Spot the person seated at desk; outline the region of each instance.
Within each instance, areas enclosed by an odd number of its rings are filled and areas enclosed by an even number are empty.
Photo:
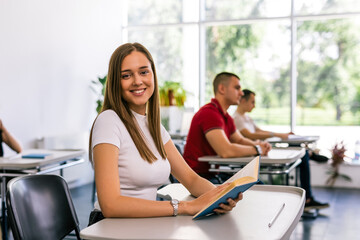
[[[2,144],[3,142],[8,146],[14,151],[18,153],[20,153],[22,150],[21,144],[15,139],[5,127],[0,118],[0,157],[3,157],[4,155],[4,150]]]
[[[241,132],[243,136],[255,140],[259,139],[261,140],[265,140],[272,137],[278,137],[284,140],[288,139],[290,134],[291,135],[295,134],[291,132],[286,133],[282,133],[263,130],[256,125],[252,118],[251,118],[245,113],[251,112],[255,105],[255,93],[250,90],[246,89],[243,90],[244,94],[239,105],[238,105],[237,109],[233,115],[237,129]],[[310,159],[321,163],[329,161],[326,156],[320,155],[317,151],[313,151],[309,149],[309,153]]]
[[[252,91],[244,88],[243,93],[244,93],[233,116],[237,128],[244,136],[253,140],[263,140],[267,138],[276,136],[286,140],[293,132],[285,133],[279,133],[267,131],[263,130],[256,125],[251,117],[247,115],[247,112],[251,112],[255,107],[255,93]],[[310,181],[309,153],[307,150],[299,166],[300,170],[300,177],[301,187],[306,190],[306,199],[305,210],[316,209],[321,209],[329,207],[329,203],[321,203],[315,200],[313,196]]]
[[[221,191],[228,185],[217,186],[196,174],[186,163],[172,141],[169,134],[161,124],[160,119],[158,84],[154,62],[152,56],[145,47],[138,43],[127,43],[118,47],[112,55],[110,59],[103,106],[101,112],[94,121],[90,134],[89,145],[89,159],[93,162],[98,200],[95,204],[95,210],[90,214],[89,226],[105,217],[151,217],[185,215],[193,215],[204,207]],[[170,172],[188,189],[191,194],[197,198],[191,201],[156,201],[157,189],[166,183],[169,178]],[[228,199],[228,204],[220,204],[215,213],[225,213],[231,210],[242,197],[241,192],[236,199]]]
[[[183,156],[191,168],[201,176],[208,179],[214,183],[221,183],[231,176],[223,174],[217,174],[209,171],[210,165],[206,162],[200,162],[197,158],[208,155],[218,155],[223,158],[251,156],[252,155],[267,155],[271,147],[269,143],[257,141],[257,142],[245,138],[237,131],[233,120],[227,112],[228,108],[232,105],[237,105],[240,99],[243,94],[241,89],[240,78],[235,74],[227,72],[223,72],[216,75],[213,82],[213,88],[215,96],[210,102],[199,109],[192,119],[184,150]]]

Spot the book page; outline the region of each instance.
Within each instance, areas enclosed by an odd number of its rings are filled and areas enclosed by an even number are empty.
[[[224,183],[224,184],[226,183],[233,182],[233,181],[242,177],[249,176],[255,178],[256,180],[258,176],[259,166],[260,157],[258,156],[251,161],[243,168],[241,169]]]
[[[242,185],[253,182],[256,182],[257,180],[258,179],[250,176],[246,176],[241,178],[240,178],[233,181],[231,185],[235,184],[234,185],[234,187]]]

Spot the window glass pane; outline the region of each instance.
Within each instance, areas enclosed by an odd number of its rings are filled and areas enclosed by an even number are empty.
[[[170,23],[193,22],[198,20],[199,9],[199,5],[198,1],[192,0],[130,0],[127,2],[128,6],[128,22],[129,26],[134,25],[162,24]]]
[[[296,0],[295,3],[295,11],[297,15],[318,14],[342,13],[349,12],[359,12],[360,10],[360,1],[358,0],[315,0],[317,1],[311,0]]]
[[[289,16],[291,11],[291,0],[206,0],[206,20],[227,20],[248,18],[265,17],[272,17]]]
[[[360,18],[350,18],[348,19],[299,22],[297,31],[298,43],[297,49],[298,55],[297,70],[298,68],[297,97],[298,101],[297,120],[297,125],[359,125],[360,123],[360,58]]]
[[[273,21],[271,22],[247,25],[225,26],[218,26],[208,27],[206,32],[207,36],[206,65],[206,101],[209,101],[214,95],[212,87],[212,82],[216,74],[223,71],[233,72],[241,78],[241,84],[243,89],[248,88],[256,93],[256,106],[251,115],[259,125],[290,125],[290,119],[290,32],[289,21]]]
[[[159,86],[163,86],[166,81],[176,82],[180,82],[183,87],[187,92],[186,97],[185,107],[192,107],[198,105],[199,74],[198,69],[199,59],[198,55],[199,51],[198,44],[198,29],[197,24],[193,26],[179,27],[147,28],[147,30],[135,31],[129,31],[128,36],[130,42],[138,42],[144,45],[151,53],[154,59],[159,83]]]

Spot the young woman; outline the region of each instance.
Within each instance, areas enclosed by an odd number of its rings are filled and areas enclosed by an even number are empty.
[[[197,175],[186,163],[176,148],[160,121],[158,86],[154,62],[151,55],[145,47],[138,43],[128,43],[117,47],[110,60],[103,107],[101,112],[95,120],[90,134],[89,156],[94,166],[98,200],[95,204],[95,209],[90,216],[89,225],[105,217],[147,217],[170,216],[180,214],[193,215],[199,211],[225,187],[224,185],[217,187],[205,179]],[[168,179],[170,172],[197,198],[191,201],[156,201],[157,188],[164,184]],[[242,197],[240,193],[237,199],[228,199],[228,204],[221,204],[215,212],[222,213],[230,211]]]

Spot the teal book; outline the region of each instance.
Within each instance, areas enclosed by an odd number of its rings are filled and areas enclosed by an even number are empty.
[[[228,198],[236,199],[240,192],[244,192],[259,181],[259,177],[260,157],[258,156],[251,161],[243,168],[233,176],[229,180],[224,183],[230,183],[229,186],[216,196],[214,200],[212,201],[195,215],[193,216],[193,220],[194,220],[214,214],[214,209],[218,208],[220,203],[227,203]]]
[[[37,159],[43,159],[47,156],[52,155],[49,153],[31,153],[33,154],[28,154],[22,155],[22,158],[26,158]]]

